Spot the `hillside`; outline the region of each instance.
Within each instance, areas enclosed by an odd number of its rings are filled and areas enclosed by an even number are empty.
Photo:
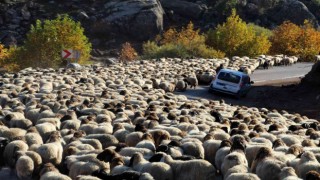
[[[306,18],[309,20],[318,28],[320,17],[320,2],[317,0],[306,1],[288,0],[218,0],[211,1],[207,0],[150,0],[145,1],[139,0],[78,0],[66,1],[58,0],[54,1],[36,0],[0,0],[0,42],[6,45],[15,44],[20,44],[23,42],[26,32],[30,29],[30,25],[34,23],[36,19],[52,19],[58,14],[65,13],[69,14],[74,19],[80,21],[85,28],[94,49],[93,55],[105,55],[103,54],[115,55],[121,44],[126,41],[130,41],[139,49],[142,42],[152,38],[163,30],[169,27],[180,27],[191,21],[198,27],[205,31],[224,21],[232,8],[236,8],[241,17],[247,22],[251,22],[263,27],[272,29],[286,20],[292,21],[297,24],[302,24]]]

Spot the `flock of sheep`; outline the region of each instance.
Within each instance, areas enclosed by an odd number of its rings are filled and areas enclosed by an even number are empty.
[[[209,79],[206,75],[215,75],[214,68],[223,63],[227,66],[237,68],[241,66],[257,68],[259,60],[253,62],[240,57],[232,60],[225,59],[217,60],[194,59],[192,60],[170,59],[155,61],[138,61],[129,65],[115,64],[105,67],[98,65],[85,66],[80,69],[39,69],[27,68],[16,74],[2,74],[0,80],[0,159],[0,167],[10,167],[20,179],[63,180],[75,179],[79,180],[114,179],[169,180],[222,179],[233,180],[320,179],[319,122],[297,114],[263,108],[247,107],[226,104],[223,100],[218,101],[202,99],[189,101],[185,96],[172,94],[171,84],[175,90],[180,82],[205,81]],[[269,57],[259,57],[264,60]]]

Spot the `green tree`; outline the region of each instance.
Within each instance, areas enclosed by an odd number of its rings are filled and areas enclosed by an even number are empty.
[[[232,13],[228,18],[226,22],[221,25],[218,25],[216,29],[208,31],[207,36],[206,43],[210,46],[214,48],[224,52],[229,56],[248,56],[252,57],[261,54],[266,54],[268,51],[271,45],[266,34],[262,31],[258,36],[253,27],[247,24],[237,15],[235,10],[233,8]]]
[[[56,19],[52,20],[46,20],[42,22],[39,20],[36,21],[36,24],[31,26],[31,30],[27,33],[27,37],[24,45],[19,52],[23,61],[18,63],[22,68],[31,66],[32,67],[58,67],[66,64],[66,60],[61,57],[61,51],[64,49],[73,49],[79,51],[81,55],[78,61],[80,64],[86,63],[90,56],[91,49],[91,45],[87,38],[84,34],[84,30],[79,22],[76,22],[66,15],[59,15]]]

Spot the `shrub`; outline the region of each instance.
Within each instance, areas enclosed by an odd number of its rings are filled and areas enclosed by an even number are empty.
[[[127,42],[123,44],[122,47],[119,57],[119,60],[122,62],[132,61],[136,59],[137,57],[137,53],[133,47],[132,47],[130,43]]]
[[[31,26],[31,30],[27,33],[27,37],[25,42],[24,47],[19,50],[20,55],[23,59],[23,63],[21,64],[21,68],[26,67],[32,66],[41,67],[58,67],[66,64],[66,60],[61,57],[61,51],[64,49],[72,49],[80,51],[81,56],[77,63],[83,64],[89,59],[91,48],[91,44],[89,43],[87,38],[84,34],[84,30],[81,26],[79,22],[74,21],[66,15],[59,16],[53,20],[45,20],[43,23],[39,20],[36,21],[36,24]]]
[[[220,58],[224,57],[224,53],[207,47],[205,44],[205,37],[202,33],[201,35],[199,30],[195,30],[193,25],[191,22],[185,27],[183,27],[179,32],[175,29],[171,28],[166,31],[160,36],[156,38],[157,43],[149,41],[143,44],[143,54],[145,58],[150,58],[171,57],[179,57],[184,58],[193,56],[207,58]]]
[[[280,53],[290,55],[296,55],[300,56],[300,59],[308,61],[314,59],[314,55],[317,55],[320,51],[320,32],[313,28],[310,22],[305,21],[304,25],[300,27],[290,22],[285,22],[276,28],[273,33],[273,36],[271,36],[272,47],[271,48],[271,52],[275,54],[279,54]]]
[[[1,44],[0,45],[0,60],[1,60],[5,59],[8,55],[7,49]]]
[[[237,15],[235,10],[233,9],[231,16],[228,17],[226,22],[221,25],[218,25],[215,30],[208,30],[206,42],[209,46],[225,52],[229,56],[248,56],[252,57],[261,54],[265,54],[268,52],[271,45],[266,34],[262,31],[261,34],[257,35],[253,27],[248,25]]]
[[[256,35],[258,36],[263,34],[267,36],[268,38],[272,36],[272,30],[256,25],[252,23],[248,23],[248,26],[253,29]]]
[[[0,66],[6,71],[13,72],[18,70],[19,68],[19,67],[16,61],[17,58],[15,57],[17,54],[17,48],[13,47],[8,48],[10,49],[5,48],[1,43],[0,46]]]

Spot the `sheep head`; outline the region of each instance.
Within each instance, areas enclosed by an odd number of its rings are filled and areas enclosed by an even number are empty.
[[[271,157],[272,156],[272,152],[271,149],[270,149],[266,147],[261,147],[258,152],[255,158],[255,160],[262,160],[268,157]]]
[[[117,152],[111,149],[105,149],[104,151],[97,155],[97,159],[101,161],[108,162],[110,163],[111,162],[113,158],[118,157],[119,157],[118,153],[115,153]]]
[[[145,161],[145,160],[142,154],[140,153],[137,153],[133,154],[133,155],[130,160],[129,167],[132,167],[139,163],[143,161]]]

